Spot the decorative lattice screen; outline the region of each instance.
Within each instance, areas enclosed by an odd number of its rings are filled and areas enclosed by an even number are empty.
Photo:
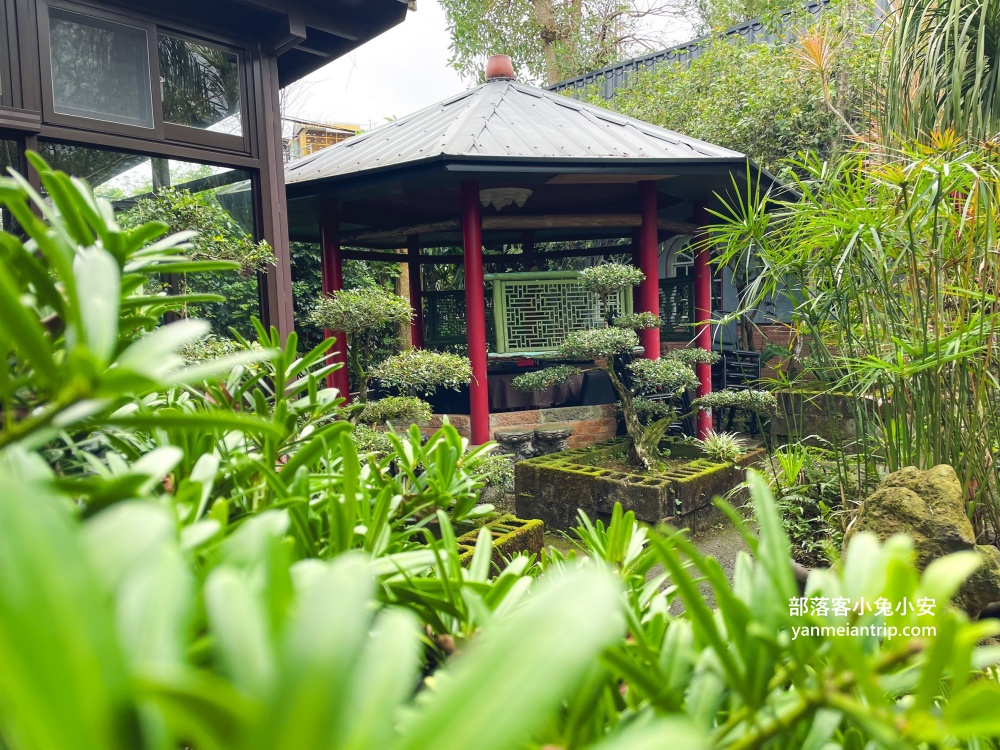
[[[433,349],[452,349],[465,347],[467,343],[466,330],[466,306],[464,290],[424,291],[424,342],[426,347]],[[493,298],[487,293],[485,300],[485,309],[488,347],[491,351],[495,348],[495,337],[493,317]]]
[[[661,340],[671,340],[686,341],[694,337],[694,330],[691,326],[694,320],[694,290],[693,277],[677,277],[659,280],[660,317],[661,321]]]
[[[570,332],[602,325],[597,295],[586,290],[579,284],[577,272],[540,272],[536,273],[516,273],[491,275],[487,278],[493,283],[493,303],[498,353],[542,354],[554,351]],[[619,313],[632,311],[631,293],[623,293],[611,303],[612,312]]]

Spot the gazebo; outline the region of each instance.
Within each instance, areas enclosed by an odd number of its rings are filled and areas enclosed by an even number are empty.
[[[658,253],[662,243],[678,235],[698,235],[719,198],[750,179],[768,190],[775,180],[742,154],[515,81],[509,58],[495,55],[488,66],[486,83],[288,165],[286,175],[291,240],[320,243],[324,294],[341,289],[344,259],[407,263],[410,297],[415,313],[411,338],[416,347],[425,343],[420,266],[430,263],[458,263],[463,265],[466,337],[473,375],[469,407],[472,443],[482,443],[490,438],[487,372],[488,355],[483,246],[521,244],[521,255],[487,255],[487,260],[530,267],[547,258],[625,253],[646,275],[631,301],[634,311],[661,314]],[[694,259],[693,341],[711,350],[711,275],[708,250],[700,249]],[[644,357],[660,357],[660,331],[648,328],[640,334]],[[711,367],[699,364],[699,397],[711,390]],[[568,250],[535,251],[542,243],[590,241]],[[335,385],[347,394],[347,368],[338,371]],[[427,254],[428,248],[462,248],[461,254]],[[709,430],[709,414],[699,417],[699,434]],[[596,241],[625,243],[602,249]]]

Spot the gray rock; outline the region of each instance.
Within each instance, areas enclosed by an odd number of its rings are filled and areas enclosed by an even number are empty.
[[[991,545],[977,545],[972,525],[966,514],[965,495],[953,467],[940,465],[925,471],[909,466],[887,476],[876,491],[864,501],[859,516],[844,538],[844,551],[855,532],[870,531],[883,541],[898,532],[913,538],[919,570],[923,570],[933,560],[954,552],[970,550],[978,552],[984,561],[954,597],[956,606],[963,608],[971,617],[976,617],[986,605],[1000,600],[1000,550]]]

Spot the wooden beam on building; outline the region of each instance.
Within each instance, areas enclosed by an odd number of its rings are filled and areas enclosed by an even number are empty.
[[[575,214],[482,216],[482,231],[531,231],[551,229],[590,229],[639,227],[642,222],[640,213],[615,213],[611,214]],[[458,232],[461,227],[458,221],[449,220],[401,227],[385,230],[363,230],[341,233],[340,240],[345,247],[353,243],[382,242],[397,240],[403,245],[406,236],[447,232]],[[700,230],[696,224],[666,219],[657,219],[657,230],[677,234],[695,234]]]
[[[588,257],[608,255],[631,255],[633,251],[633,244],[624,244],[626,245],[605,246],[546,252],[538,251],[536,253],[537,260],[543,261],[547,259],[557,259],[577,257]]]
[[[269,34],[262,42],[263,49],[267,54],[280,55],[296,47],[307,39],[307,29],[303,16],[298,13],[291,12],[282,15],[276,23],[272,26]]]
[[[611,228],[639,226],[641,222],[641,215],[637,213],[619,213],[615,214],[573,214],[488,216],[482,217],[483,230],[515,230],[576,229]]]
[[[488,265],[522,265],[533,258],[534,262],[577,257],[590,257],[608,255],[630,255],[633,251],[632,244],[553,251],[549,252],[537,251],[531,256],[527,256],[523,253],[509,254],[484,254],[483,262]],[[405,254],[392,251],[342,250],[341,257],[346,260],[399,263],[408,259]],[[461,265],[464,261],[464,255],[451,253],[443,255],[418,255],[419,265]]]
[[[259,171],[252,178],[256,203],[258,235],[271,244],[277,264],[258,276],[259,291],[264,325],[277,327],[283,341],[294,329],[294,316],[290,249],[289,245],[282,148],[277,59],[262,53],[258,45],[252,55],[252,68],[255,81],[255,90],[261,92],[262,100],[256,104],[256,127],[259,139],[261,158]]]
[[[636,227],[641,224],[641,216],[637,213],[616,213],[612,214],[570,214],[536,215],[488,216],[482,218],[482,230],[498,230],[529,231],[549,229],[582,229]],[[364,230],[342,233],[340,240],[345,247],[353,242],[369,242],[390,241],[397,238],[403,244],[407,235],[460,231],[460,221],[448,220],[443,221],[407,226],[384,230]],[[681,231],[674,226],[681,226],[676,222],[665,222],[671,227],[664,227],[670,231]]]
[[[691,223],[662,219],[658,219],[657,224],[658,231],[664,231],[676,234],[696,234],[701,231],[698,225]]]
[[[310,14],[309,26],[318,30],[351,42],[356,42],[369,39],[375,36],[374,30],[365,24],[345,18],[342,14],[335,13],[322,17]]]
[[[341,233],[340,238],[342,245],[348,246],[355,242],[376,242],[397,239],[404,245],[406,236],[451,231],[457,232],[462,228],[459,220],[449,220],[395,228],[387,230],[364,230]]]
[[[296,50],[301,52],[310,54],[324,58],[333,58],[333,53],[327,50],[322,50],[316,47],[309,46],[301,43],[295,46]]]

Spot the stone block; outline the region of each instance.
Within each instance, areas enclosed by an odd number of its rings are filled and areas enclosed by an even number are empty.
[[[447,415],[434,415],[434,417],[440,417],[447,416],[450,424],[460,432],[464,431],[468,432],[471,427],[470,417],[468,415],[454,414],[449,414]]]
[[[556,423],[581,421],[599,419],[603,417],[602,406],[579,406],[577,407],[563,407],[543,409],[539,410],[540,420],[541,423]]]
[[[503,412],[490,415],[490,427],[494,428],[519,425],[536,425],[542,422],[541,417],[540,410],[528,410],[524,411]]]
[[[863,502],[859,515],[844,537],[844,555],[848,555],[850,539],[857,533],[867,531],[883,541],[896,534],[904,534],[913,540],[917,567],[922,571],[935,560],[953,553],[973,551],[980,555],[981,565],[961,586],[953,601],[975,619],[987,605],[1000,601],[1000,551],[994,545],[977,545],[974,530],[966,511],[966,494],[952,466],[938,465],[928,470],[906,467],[885,477],[876,491]]]
[[[535,439],[535,444],[539,454],[549,454],[565,450],[569,448],[568,440],[574,431],[572,423],[553,423],[541,425],[534,429]]]
[[[537,519],[524,520],[511,515],[502,515],[484,524],[493,537],[493,547],[492,564],[495,572],[502,570],[510,558],[521,553],[539,554],[544,546],[544,523]],[[462,565],[467,565],[471,562],[480,530],[477,528],[459,537],[457,541]]]
[[[541,518],[551,527],[563,529],[577,525],[577,510],[583,510],[593,519],[609,519],[616,501],[626,509],[634,511],[638,520],[654,524],[671,517],[681,526],[691,523],[704,526],[702,519],[709,513],[715,496],[725,495],[744,480],[746,465],[763,457],[761,450],[751,453],[737,464],[713,462],[688,446],[678,445],[671,458],[686,458],[685,464],[671,465],[661,472],[644,472],[638,469],[620,470],[607,464],[619,462],[627,456],[628,444],[625,439],[590,447],[581,447],[521,461],[515,468],[515,500],[518,517]],[[580,443],[588,437],[581,435],[574,442]]]
[[[512,456],[512,461],[516,462],[538,455],[539,451],[535,444],[534,428],[530,426],[510,426],[497,429],[494,433],[494,438],[500,447],[500,451]]]

